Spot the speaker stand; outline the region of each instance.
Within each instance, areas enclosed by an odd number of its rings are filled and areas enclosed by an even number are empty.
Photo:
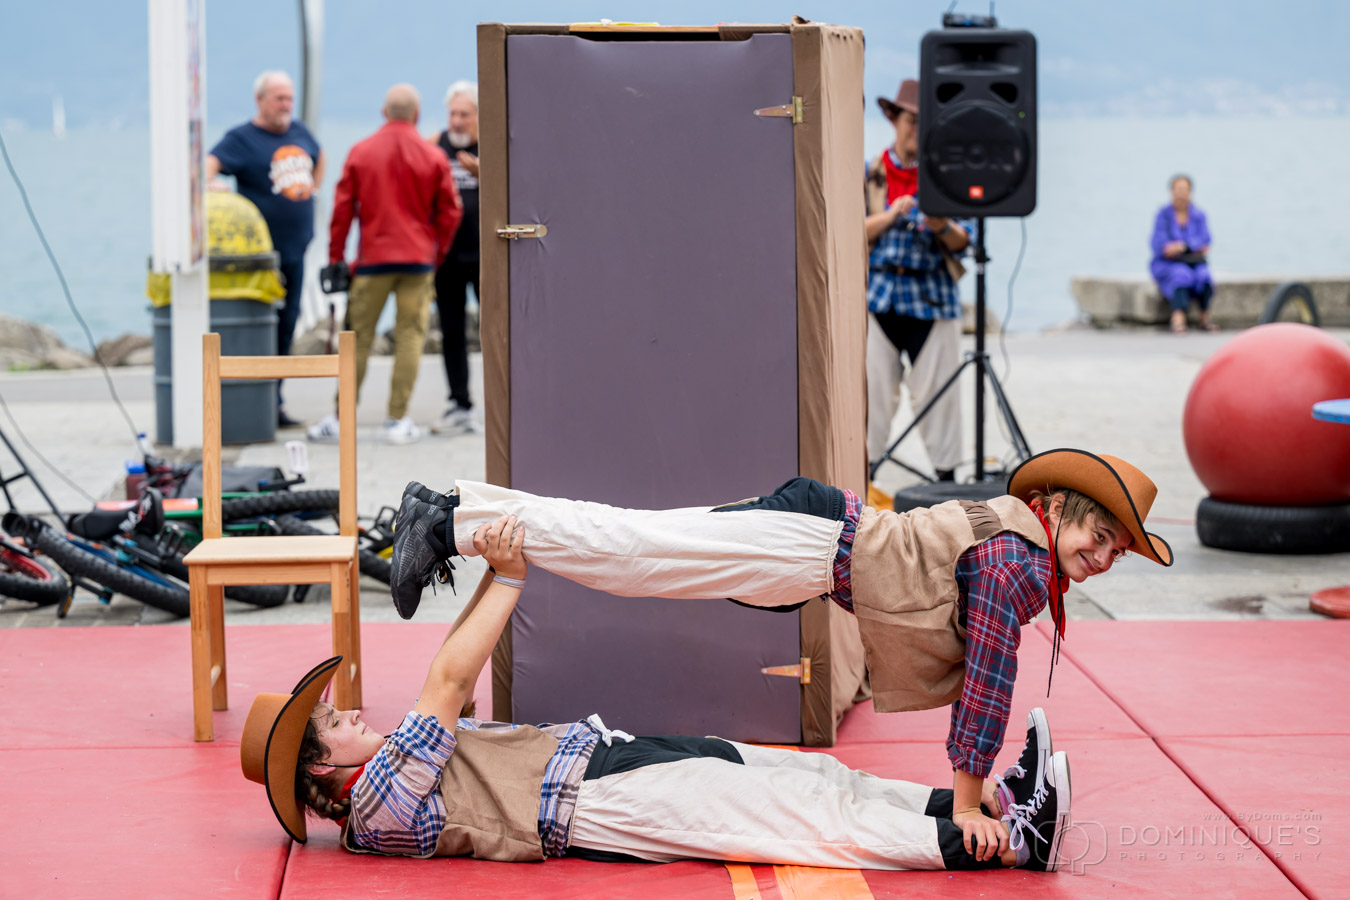
[[[976,268],[975,351],[965,354],[963,361],[942,386],[928,401],[901,434],[870,467],[868,479],[875,479],[877,472],[884,463],[889,461],[933,484],[941,484],[893,456],[895,450],[931,411],[945,392],[956,389],[962,372],[969,366],[973,366],[975,373],[975,466],[974,481],[977,485],[986,480],[984,461],[985,377],[989,380],[999,411],[1005,422],[1014,448],[1021,461],[1029,458],[1032,453],[1001,383],[993,369],[985,346],[986,314],[986,265],[988,261],[985,245],[985,218],[976,219],[976,230],[973,243]]]

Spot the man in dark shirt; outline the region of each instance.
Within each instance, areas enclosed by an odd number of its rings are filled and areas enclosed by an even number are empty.
[[[221,174],[235,176],[238,192],[258,207],[268,226],[274,248],[279,254],[281,271],[286,287],[286,296],[278,317],[277,354],[288,355],[299,312],[304,270],[304,253],[314,234],[314,196],[321,185],[326,159],[317,141],[303,123],[292,118],[294,86],[285,72],[269,71],[260,75],[254,85],[258,112],[254,119],[229,130],[206,157],[207,178],[212,179]],[[280,382],[278,386],[278,427],[292,427],[300,424],[283,412]]]
[[[476,82],[456,81],[447,90],[445,101],[448,111],[448,127],[432,139],[446,154],[465,211],[448,256],[437,270],[435,281],[437,304],[443,339],[442,349],[449,390],[449,408],[433,428],[434,432],[463,433],[482,433],[482,426],[472,415],[466,335],[466,290],[472,285],[475,297],[479,298],[478,161],[478,92]]]

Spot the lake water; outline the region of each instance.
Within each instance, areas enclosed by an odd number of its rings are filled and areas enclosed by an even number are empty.
[[[1039,135],[1038,208],[1025,222],[1027,243],[1009,323],[1010,331],[1037,331],[1078,317],[1068,286],[1073,275],[1145,275],[1153,214],[1168,198],[1167,180],[1178,171],[1194,176],[1194,201],[1207,211],[1214,237],[1212,264],[1217,273],[1300,277],[1350,273],[1350,183],[1339,160],[1350,143],[1350,118],[1189,118],[1125,119],[1085,118],[1042,121]],[[4,133],[4,140],[81,311],[97,341],[128,332],[151,333],[144,290],[151,231],[148,132],[122,131],[72,131],[62,139],[34,131]],[[46,324],[77,350],[88,348],[7,173],[0,174],[0,312]],[[1008,283],[1021,241],[1021,220],[992,219],[988,228],[990,310],[1005,317]],[[375,123],[325,123],[319,134],[329,154],[329,178],[320,197],[322,215],[310,263],[323,259],[330,194],[349,146],[375,129]],[[877,152],[891,140],[885,120],[869,119],[866,136],[869,153]],[[973,297],[974,278],[966,277],[962,291]]]

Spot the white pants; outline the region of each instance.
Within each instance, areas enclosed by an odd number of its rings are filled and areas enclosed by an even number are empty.
[[[528,562],[580,584],[621,596],[689,599],[730,598],[758,606],[788,605],[828,593],[833,587],[833,563],[843,522],[804,514],[774,510],[710,512],[708,507],[661,510],[630,510],[593,502],[541,497],[484,483],[458,481],[460,504],[454,511],[455,551],[466,556],[478,555],[472,543],[475,529],[504,515],[515,515],[525,527],[525,555]]]
[[[869,313],[866,358],[868,393],[868,418],[867,449],[869,461],[876,462],[889,446],[892,423],[899,408],[900,392],[905,375],[900,353],[886,336],[874,315]],[[961,319],[935,320],[917,360],[910,360],[909,382],[912,413],[917,414],[960,365]],[[960,461],[961,441],[961,407],[959,390],[955,386],[940,398],[934,408],[917,426],[934,469],[954,469]]]
[[[936,819],[922,814],[933,791],[930,787],[884,779],[850,769],[828,755],[733,743],[745,765],[708,757],[653,765],[581,783],[571,826],[571,846],[621,853],[656,862],[698,858],[753,863],[875,869],[944,869]]]

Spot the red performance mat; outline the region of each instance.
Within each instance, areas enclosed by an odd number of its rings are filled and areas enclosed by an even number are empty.
[[[331,652],[327,625],[227,627],[229,711],[215,714],[216,743],[192,742],[188,629],[180,626],[0,630],[0,797],[0,846],[5,846],[0,895],[47,897],[177,897],[221,894],[244,897],[364,897],[377,893],[510,897],[777,898],[896,896],[1177,896],[1202,890],[1219,896],[1347,896],[1345,859],[1326,850],[1343,844],[1350,818],[1323,801],[1350,795],[1343,746],[1350,714],[1333,694],[1350,673],[1338,623],[1074,623],[1050,695],[1044,698],[1050,643],[1041,628],[1025,629],[1012,725],[998,765],[1011,763],[1020,747],[1027,708],[1045,706],[1059,748],[1070,752],[1076,827],[1065,836],[1070,872],[1053,877],[1019,872],[886,873],[691,862],[654,865],[551,860],[541,864],[498,864],[465,859],[424,861],[351,856],[336,848],[336,826],[315,821],[308,846],[292,846],[275,823],[262,791],[239,773],[237,742],[249,704],[257,691],[288,690],[305,670]],[[948,711],[878,715],[866,704],[848,714],[833,753],[846,763],[880,775],[946,787],[952,782],[945,752]],[[388,623],[363,627],[366,715],[374,728],[392,730],[412,704],[447,626]],[[1322,816],[1277,820],[1304,830],[1280,832],[1257,814]],[[1295,840],[1320,839],[1293,859]],[[485,679],[475,695],[487,713]]]

